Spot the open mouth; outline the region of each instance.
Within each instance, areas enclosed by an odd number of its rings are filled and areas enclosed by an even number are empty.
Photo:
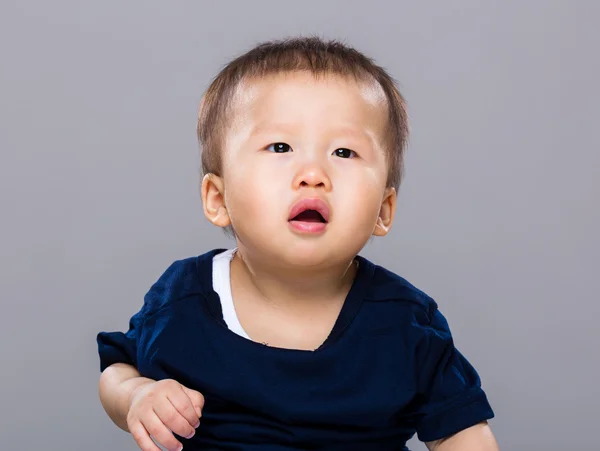
[[[303,211],[294,217],[289,220],[293,221],[297,221],[313,223],[328,223],[322,215],[322,214],[315,210],[309,209]]]
[[[288,221],[291,227],[296,231],[302,233],[318,234],[324,232],[330,219],[330,211],[326,202],[318,198],[308,198],[301,200],[294,204],[288,217]]]

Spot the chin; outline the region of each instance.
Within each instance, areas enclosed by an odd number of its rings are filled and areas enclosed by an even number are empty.
[[[317,266],[322,266],[329,261],[326,254],[323,250],[309,250],[289,249],[285,256],[285,260],[288,264],[299,267],[305,267],[307,268]]]
[[[299,243],[292,243],[288,246],[276,251],[280,252],[281,258],[287,265],[306,268],[317,267],[323,268],[332,265],[338,264],[346,260],[351,260],[355,254],[352,254],[351,250],[346,247],[336,247],[329,243],[317,240],[311,242]]]
[[[305,268],[318,267],[323,268],[351,261],[358,254],[367,242],[362,243],[359,234],[341,233],[333,233],[332,229],[320,235],[314,236],[292,233],[263,233],[272,228],[264,227],[261,234],[244,233],[241,241],[249,252],[265,262],[278,262],[283,267],[290,267]]]

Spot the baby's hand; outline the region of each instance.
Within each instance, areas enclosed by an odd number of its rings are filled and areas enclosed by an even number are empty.
[[[127,417],[127,426],[138,446],[144,451],[162,451],[153,443],[151,436],[161,445],[170,451],[182,450],[182,444],[174,437],[173,432],[183,437],[191,438],[199,424],[199,419],[204,403],[203,395],[182,385],[171,378],[142,385],[133,391],[130,398],[130,405]]]

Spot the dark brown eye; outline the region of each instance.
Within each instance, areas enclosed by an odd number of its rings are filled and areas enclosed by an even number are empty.
[[[281,143],[275,143],[267,147],[267,150],[269,150],[275,153],[282,153],[289,152],[293,149],[288,144],[280,142]]]
[[[343,148],[339,148],[334,151],[334,155],[335,155],[342,158],[351,158],[355,156],[355,152],[349,149]]]

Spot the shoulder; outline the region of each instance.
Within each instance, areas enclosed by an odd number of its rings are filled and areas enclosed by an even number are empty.
[[[403,337],[405,344],[416,352],[421,359],[434,359],[441,353],[446,352],[453,347],[454,343],[450,327],[446,318],[439,309],[436,301],[430,296],[399,275],[380,266],[373,265],[374,269],[371,286],[365,298],[367,318],[371,324],[377,324],[378,329],[397,334]]]
[[[147,315],[152,314],[174,303],[190,297],[202,295],[212,290],[211,276],[212,258],[223,250],[218,249],[193,257],[184,258],[171,263],[158,279],[154,282],[144,298],[144,310]]]
[[[371,285],[365,297],[365,301],[374,303],[381,302],[391,303],[398,306],[411,311],[417,318],[419,323],[429,323],[436,314],[438,310],[438,304],[433,298],[401,276],[381,266],[372,264],[374,268]]]

